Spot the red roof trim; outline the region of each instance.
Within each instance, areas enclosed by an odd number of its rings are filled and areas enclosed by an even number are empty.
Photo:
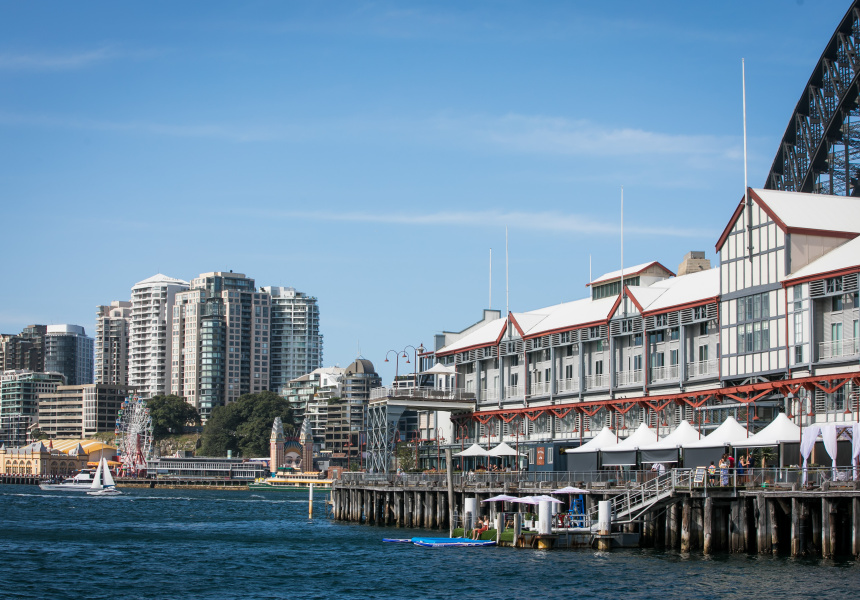
[[[819,279],[834,277],[854,273],[860,272],[860,265],[855,265],[855,266],[838,269],[794,279],[791,278],[784,280],[782,284],[784,288],[793,285],[801,284]]]
[[[508,319],[514,326],[519,333],[522,339],[525,339],[525,335],[522,329],[516,319],[513,313],[508,313]]]
[[[677,275],[658,261],[652,261],[639,270],[634,272],[624,272],[625,277],[638,275],[655,265],[659,266],[671,276],[675,276]],[[597,280],[587,283],[586,288],[594,284],[603,284],[612,282],[616,279],[621,279],[620,273],[619,276],[602,280]]]
[[[625,284],[624,289],[625,292],[637,308],[639,310],[640,314],[644,312],[642,307],[641,305],[635,297],[630,291],[628,287]]]
[[[742,198],[740,202],[718,240],[715,246],[715,250],[719,252],[727,239],[727,238],[744,208],[744,199]]]
[[[552,334],[578,330],[583,329],[597,325],[606,324],[608,319],[602,319],[567,327],[561,327],[549,330],[539,332],[529,335],[526,339],[532,339]]]
[[[825,237],[832,237],[849,239],[853,239],[857,237],[858,233],[854,232],[823,230],[806,228],[794,227],[790,227],[786,232],[803,235],[811,235]]]
[[[788,227],[764,201],[750,188],[749,191],[750,196],[775,223],[781,229],[785,232],[788,232]]]
[[[643,316],[648,316],[666,313],[709,304],[719,302],[719,296],[709,298],[690,302],[671,306],[647,312],[643,312]]]
[[[487,347],[491,347],[497,345],[506,331],[507,323],[505,323],[495,342],[491,342],[476,344],[469,346],[448,351],[435,353],[438,356],[447,356],[472,350]]]
[[[604,322],[608,322],[613,316],[620,305],[622,300],[622,295],[619,294],[611,309],[608,314]]]

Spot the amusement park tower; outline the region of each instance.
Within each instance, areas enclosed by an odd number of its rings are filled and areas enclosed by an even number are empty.
[[[269,467],[271,475],[276,475],[278,468],[284,464],[285,456],[284,452],[285,436],[282,421],[280,417],[276,417],[274,421],[270,438],[270,463]]]
[[[302,471],[307,472],[314,471],[313,462],[313,437],[311,424],[309,419],[304,419],[302,426],[299,441],[302,446],[302,457],[301,461]]]

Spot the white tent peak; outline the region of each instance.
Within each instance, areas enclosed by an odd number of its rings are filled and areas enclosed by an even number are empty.
[[[577,448],[569,449],[564,452],[568,453],[593,452],[613,446],[614,446],[618,443],[616,433],[608,427],[604,427],[597,435],[588,442]]]
[[[699,433],[688,421],[684,420],[668,435],[656,443],[644,446],[640,446],[640,450],[648,450],[671,449],[677,448],[691,442],[698,441],[699,437]]]
[[[633,450],[659,441],[659,437],[657,433],[649,427],[644,421],[635,432],[612,448],[606,448],[607,452],[627,450]]]
[[[756,434],[743,441],[732,444],[736,447],[753,447],[776,446],[781,442],[800,442],[800,427],[795,424],[787,417],[785,413],[779,413],[775,420],[766,427]]]
[[[517,456],[518,452],[513,448],[506,443],[502,441],[500,444],[488,451],[487,455],[492,457],[509,456]],[[520,456],[524,456],[527,454],[519,453]]]
[[[683,448],[700,448],[719,447],[733,444],[737,442],[745,440],[749,437],[747,429],[740,424],[733,416],[728,416],[723,423],[709,434],[701,439],[690,443],[683,444]]]

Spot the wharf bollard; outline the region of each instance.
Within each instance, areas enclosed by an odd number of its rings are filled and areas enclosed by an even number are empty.
[[[514,513],[513,524],[514,530],[513,543],[514,547],[518,547],[518,542],[521,535],[522,529],[522,513],[518,512]]]
[[[466,536],[468,531],[474,528],[474,523],[478,516],[477,509],[478,509],[476,497],[464,498],[464,537]]]
[[[501,541],[501,536],[504,526],[504,514],[497,513],[495,517],[496,541],[497,545],[500,545]]]
[[[598,550],[603,551],[609,551],[611,547],[611,510],[609,501],[599,501],[598,506]]]

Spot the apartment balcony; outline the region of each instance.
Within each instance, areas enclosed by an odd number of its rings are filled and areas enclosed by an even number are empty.
[[[692,362],[687,365],[689,379],[709,377],[710,376],[716,376],[718,373],[718,363],[717,359],[711,359],[711,360]]]
[[[621,371],[616,373],[616,386],[618,387],[634,385],[641,385],[643,382],[643,369],[638,369],[636,370]]]
[[[499,400],[499,393],[497,389],[493,389],[481,388],[481,399],[486,401],[495,400]]]
[[[650,370],[650,382],[677,381],[679,377],[679,365],[669,365],[671,366],[653,367]]]
[[[572,378],[568,379],[559,379],[558,384],[557,390],[559,394],[565,393],[578,392],[580,385],[578,378]]]
[[[585,387],[587,390],[603,388],[609,388],[609,374],[597,374],[595,375],[587,375],[585,379]]]
[[[855,356],[860,354],[860,338],[844,338],[846,339],[835,340],[819,343],[819,360],[823,360],[849,356]]]
[[[514,398],[523,397],[524,393],[523,388],[517,385],[518,386],[505,386],[505,397],[509,399]]]
[[[540,396],[549,395],[551,392],[551,382],[537,382],[531,384],[531,396]]]

